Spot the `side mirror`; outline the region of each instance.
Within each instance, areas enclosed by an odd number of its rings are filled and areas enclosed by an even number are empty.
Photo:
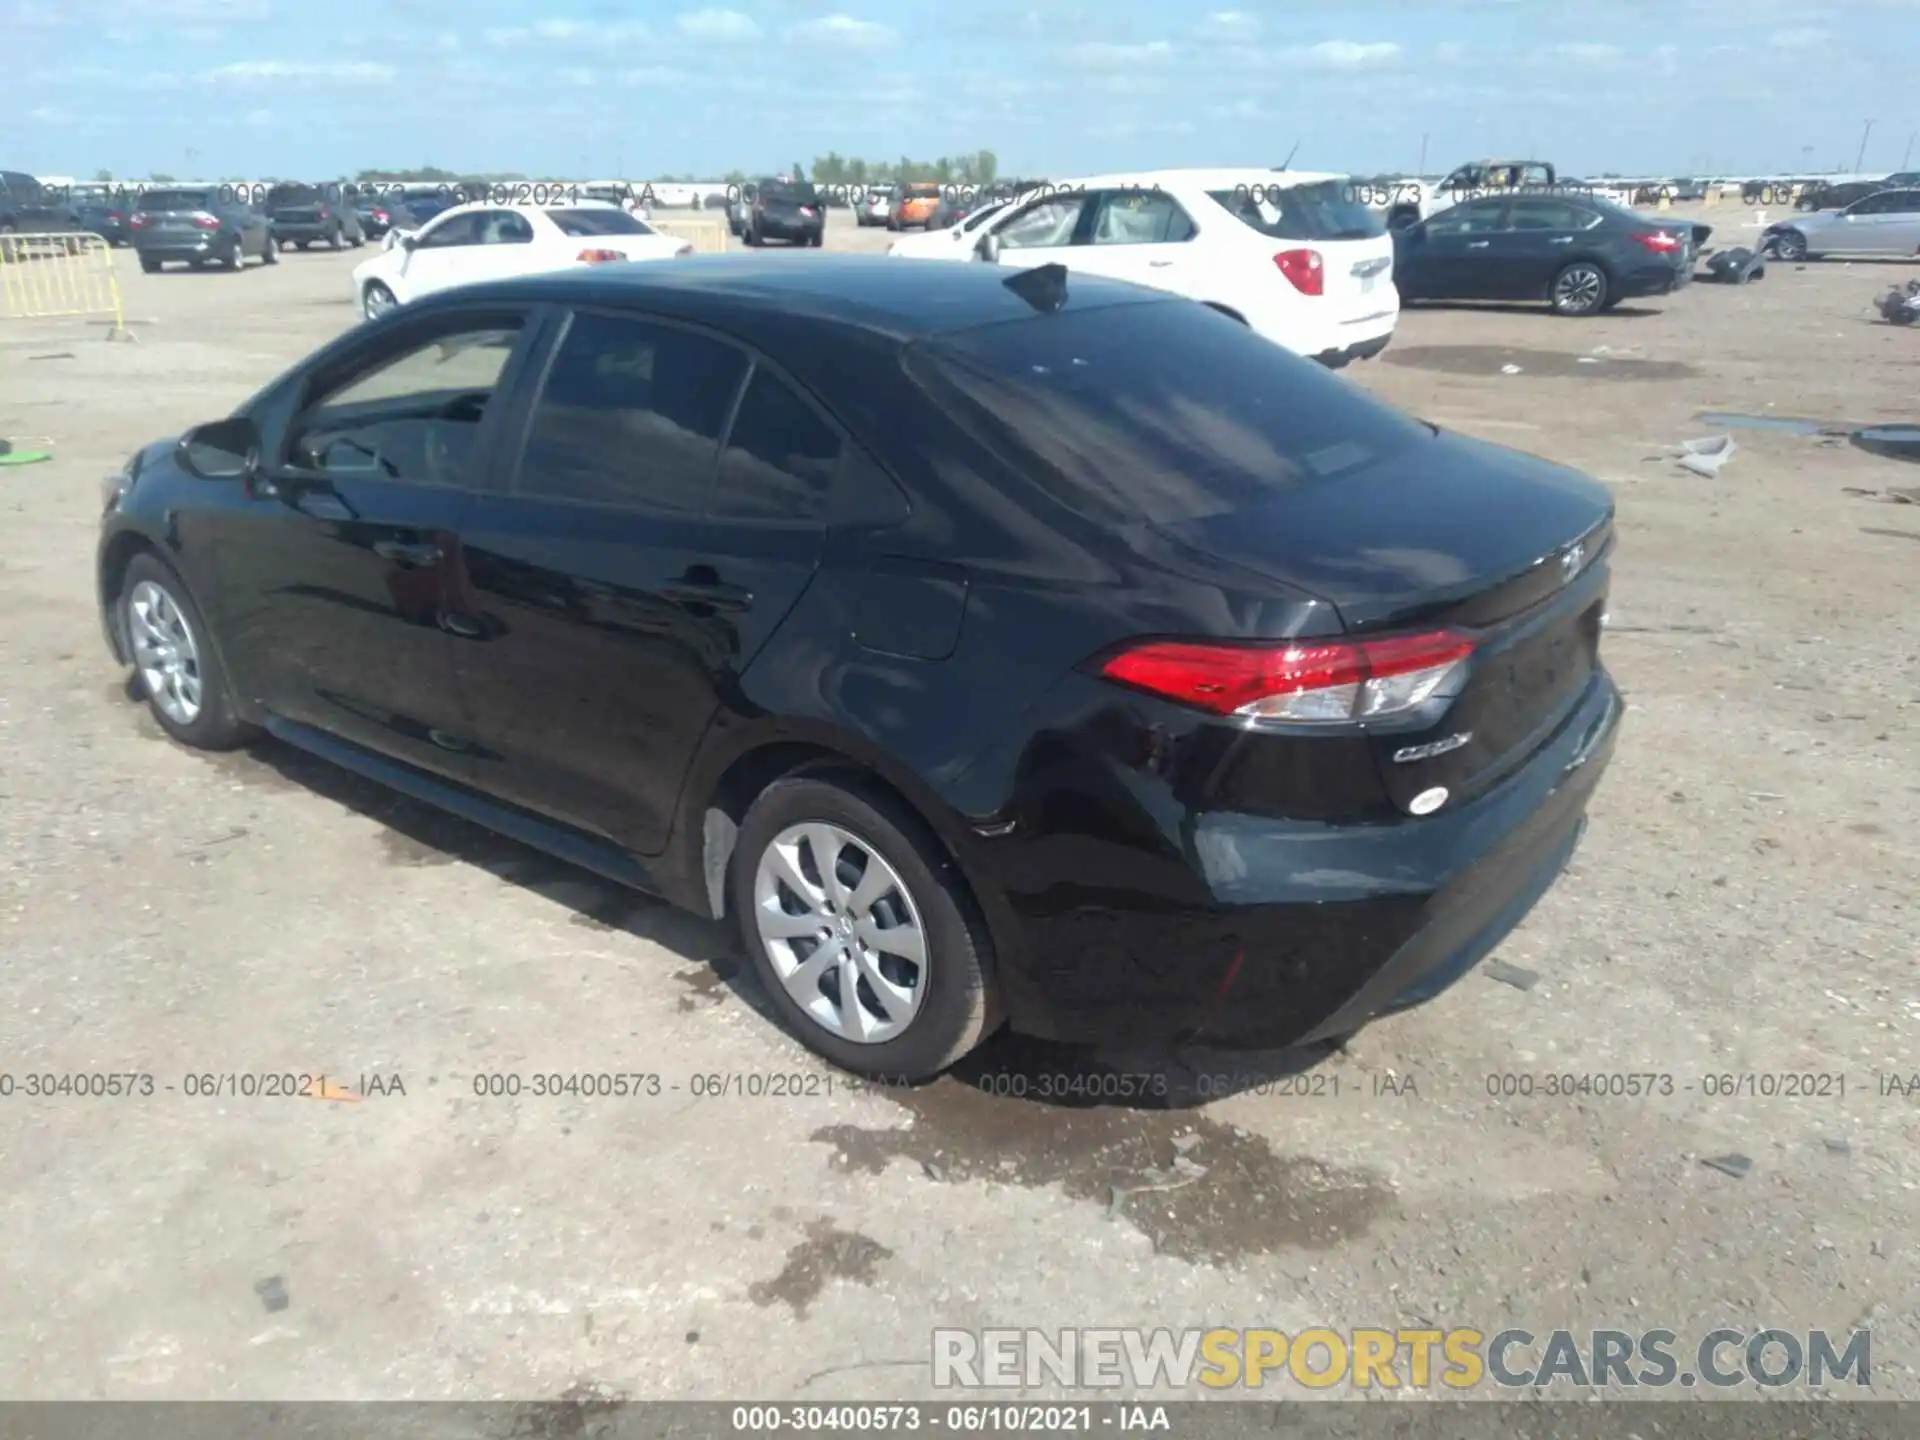
[[[997,235],[990,233],[981,239],[976,248],[976,252],[980,259],[986,263],[993,264],[998,262],[1001,254],[1001,245]]]
[[[260,464],[261,438],[257,425],[249,418],[236,416],[196,426],[183,434],[176,449],[178,464],[190,474],[205,480],[247,480],[255,474]]]

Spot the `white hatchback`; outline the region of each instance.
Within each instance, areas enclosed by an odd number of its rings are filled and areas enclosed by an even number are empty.
[[[1349,176],[1328,173],[1243,169],[1183,169],[1099,176],[1050,186],[994,213],[972,245],[945,244],[979,260],[1025,269],[1056,262],[1073,271],[1124,280],[1187,296],[1240,320],[1262,336],[1334,368],[1381,352],[1391,340],[1401,307],[1393,278],[1393,244],[1380,221],[1358,202]]]
[[[694,253],[690,242],[656,231],[639,218],[614,204],[584,200],[558,206],[470,204],[447,209],[352,271],[353,297],[369,320],[394,307],[451,287],[595,264],[681,257]]]

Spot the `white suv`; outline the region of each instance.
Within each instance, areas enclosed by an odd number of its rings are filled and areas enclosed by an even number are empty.
[[[1380,353],[1393,337],[1400,306],[1392,274],[1394,247],[1381,222],[1356,200],[1350,177],[1336,174],[1244,169],[1185,169],[1098,176],[1049,187],[995,214],[971,252],[980,260],[1023,269],[1057,262],[1071,271],[1130,281],[1193,298],[1240,320],[1262,336],[1333,368]]]

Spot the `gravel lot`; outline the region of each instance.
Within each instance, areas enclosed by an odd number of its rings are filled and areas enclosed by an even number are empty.
[[[1607,652],[1632,708],[1576,865],[1496,958],[1539,976],[1530,990],[1476,972],[1434,1004],[1365,1031],[1344,1054],[1089,1057],[999,1040],[958,1075],[911,1094],[850,1093],[763,1017],[722,932],[273,747],[211,759],[166,742],[104,652],[91,588],[98,480],[139,442],[221,414],[354,319],[346,272],[369,252],[287,254],[276,270],[145,276],[123,250],[118,274],[139,344],[111,344],[89,323],[0,321],[0,436],[54,436],[56,460],[0,472],[0,945],[13,1002],[0,1015],[0,1072],[150,1072],[153,1097],[0,1100],[0,1392],[16,1398],[550,1398],[586,1383],[649,1398],[925,1396],[934,1326],[1402,1326],[1842,1329],[1873,1324],[1875,1393],[1920,1399],[1920,1101],[1881,1088],[1919,1071],[1920,509],[1884,498],[1920,471],[1829,439],[1748,430],[1719,478],[1694,477],[1660,455],[1715,409],[1858,423],[1913,419],[1920,335],[1877,323],[1868,303],[1912,265],[1779,266],[1745,290],[1705,285],[1582,323],[1523,308],[1418,309],[1355,381],[1434,421],[1586,468],[1615,487],[1622,535]],[[1183,1103],[1153,1111],[986,1094],[1100,1066],[1171,1069]],[[479,1071],[657,1072],[660,1097],[593,1101],[476,1097]],[[360,1100],[190,1098],[189,1075],[316,1071],[368,1092]],[[1489,1075],[1669,1073],[1669,1097],[1494,1098]],[[1845,1097],[1715,1096],[1711,1076],[1844,1073]],[[700,1096],[702,1075],[813,1076],[801,1097]],[[1111,1200],[1171,1165],[1178,1141],[1203,1178]],[[884,248],[837,214],[828,249]],[[1733,1152],[1752,1159],[1743,1179],[1701,1163]]]

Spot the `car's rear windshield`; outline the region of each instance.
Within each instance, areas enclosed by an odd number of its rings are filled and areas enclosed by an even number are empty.
[[[1429,429],[1309,360],[1299,358],[1218,312],[1186,302],[1152,301],[1061,312],[946,334],[909,348],[908,369],[939,404],[1077,512],[1106,524],[1168,524],[1241,510],[1298,485],[1331,482],[1399,455],[1431,434]]]
[[[285,184],[273,186],[268,192],[267,199],[269,203],[280,204],[319,200],[322,196],[315,187],[303,184]]]
[[[1353,185],[1331,180],[1297,185],[1246,184],[1208,192],[1212,199],[1254,230],[1274,239],[1321,241],[1371,238],[1385,233],[1383,223],[1354,197]]]
[[[903,198],[910,199],[939,199],[942,193],[940,187],[936,184],[917,184],[904,187]]]
[[[548,209],[547,216],[568,236],[644,235],[654,233],[651,228],[626,211],[612,208],[582,208]]]
[[[152,212],[204,210],[208,207],[211,197],[205,190],[149,190],[140,196],[137,209]]]
[[[815,204],[819,198],[812,184],[776,183],[764,183],[759,190],[759,198],[765,201],[772,201],[784,203]]]

